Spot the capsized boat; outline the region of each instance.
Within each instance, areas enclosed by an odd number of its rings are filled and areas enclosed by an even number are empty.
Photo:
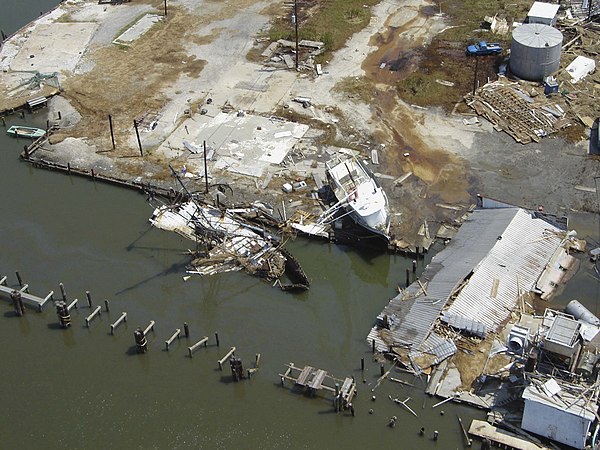
[[[7,129],[7,134],[17,137],[23,137],[35,139],[44,136],[46,133],[46,131],[42,129],[31,127],[14,125]]]
[[[389,240],[390,217],[388,199],[385,193],[369,169],[359,160],[353,157],[341,161],[334,165],[327,165],[327,175],[332,190],[338,202],[330,210],[329,216],[333,218],[337,209],[344,208],[346,212],[358,225]]]
[[[157,207],[149,221],[157,228],[175,232],[199,244],[206,252],[191,262],[188,272],[203,275],[208,275],[230,271],[244,270],[251,274],[276,282],[284,290],[304,290],[309,288],[309,281],[296,260],[283,248],[279,239],[257,226],[245,222],[232,211],[218,209],[209,205],[203,205],[193,199],[176,205],[165,205]],[[279,279],[286,273],[293,284],[282,285]]]

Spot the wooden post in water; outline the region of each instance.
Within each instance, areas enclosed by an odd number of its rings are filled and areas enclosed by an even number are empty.
[[[188,346],[188,350],[190,358],[192,358],[193,354],[194,353],[196,349],[200,347],[200,345],[204,344],[205,348],[207,347],[208,336],[206,336],[201,339],[201,340],[197,342],[193,345],[189,347]]]
[[[167,340],[165,341],[166,347],[166,351],[169,351],[170,344],[177,338],[179,338],[181,331],[181,329],[176,329],[175,333]]]
[[[69,161],[67,164],[67,170],[69,175],[71,175],[71,167]]]
[[[224,357],[219,360],[218,361],[219,369],[223,371],[222,366],[223,362],[233,355],[235,354],[236,347],[231,347],[231,348],[224,356]]]
[[[361,358],[361,371],[364,372],[365,366],[364,358]]]
[[[67,298],[65,289],[63,283],[59,283],[59,286],[61,293],[63,301],[67,301]]]
[[[135,130],[138,143],[139,146],[140,156],[144,157],[143,152],[142,145],[140,137],[138,128],[138,124],[136,120],[133,121],[133,122]]]
[[[372,353],[375,353],[376,349],[376,346],[375,339],[372,339]]]
[[[114,151],[116,147],[115,144],[114,132],[113,127],[112,117],[109,113],[108,117],[109,121],[110,133],[111,135],[112,147]]]
[[[138,353],[143,353],[147,352],[147,339],[146,339],[144,331],[139,327],[134,331],[134,337]]]
[[[186,338],[189,338],[190,334],[189,330],[189,326],[188,326],[187,322],[184,322],[184,333]]]
[[[23,282],[19,272],[18,271],[14,272],[16,273],[17,280],[19,284],[22,288],[23,285]]]
[[[154,331],[155,320],[151,320],[149,323],[149,324],[143,332],[144,336],[146,336],[150,330]]]
[[[15,311],[19,317],[23,316],[25,314],[25,310],[22,298],[21,292],[14,290],[13,290],[10,295],[11,298],[13,302],[13,304]]]
[[[89,291],[87,291],[85,292],[87,300],[87,301],[89,308],[92,308],[92,300],[91,295]]]
[[[5,34],[4,30],[0,30],[2,38],[2,41],[5,41],[7,39],[7,35]]]
[[[418,261],[414,260],[412,262],[412,272],[415,273],[416,271],[417,266],[417,262]]]
[[[56,307],[56,313],[58,317],[60,324],[62,328],[66,328],[70,327],[71,323],[71,318],[69,310],[67,304],[63,301],[57,301],[55,305]]]
[[[205,193],[207,193],[208,195],[209,189],[208,177],[207,166],[207,156],[206,141],[203,141],[203,147],[204,151],[203,156],[204,160],[205,184]]]
[[[105,299],[104,303],[105,305],[106,312],[109,312],[109,300]]]
[[[215,332],[216,345],[219,346],[220,346],[219,337],[218,332]]]
[[[407,288],[410,284],[410,272],[408,268],[406,270],[406,286]]]
[[[89,329],[90,323],[97,315],[101,315],[101,306],[97,306],[95,310],[85,319],[86,325]]]
[[[126,312],[122,312],[121,316],[112,324],[110,325],[111,335],[114,335],[114,331],[122,322],[126,322],[127,320],[127,314]]]

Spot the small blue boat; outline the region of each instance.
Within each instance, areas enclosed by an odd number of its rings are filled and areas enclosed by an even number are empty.
[[[15,125],[7,129],[7,134],[17,137],[23,137],[35,139],[43,136],[46,134],[45,130],[37,128],[24,126],[19,126]]]

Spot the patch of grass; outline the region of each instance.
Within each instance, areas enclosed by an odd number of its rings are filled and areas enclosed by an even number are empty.
[[[328,59],[332,53],[344,46],[348,38],[365,27],[370,22],[370,7],[378,4],[380,0],[330,0],[326,2],[315,2],[315,6],[299,8],[299,39],[322,41],[325,45],[325,52],[318,56],[320,60]],[[289,8],[284,14],[273,21],[272,26],[268,33],[269,38],[273,41],[280,39],[295,40],[295,30],[291,18],[293,8]]]
[[[373,93],[375,90],[372,81],[365,77],[346,77],[339,81],[334,87],[334,91],[342,93],[352,99],[356,99],[368,104],[372,101],[374,97]]]
[[[475,78],[475,60],[464,55],[467,44],[483,40],[490,42],[498,42],[505,48],[510,48],[510,33],[502,37],[481,28],[484,17],[498,15],[497,18],[505,18],[509,24],[515,21],[523,21],[530,7],[530,2],[523,0],[511,2],[504,0],[465,0],[453,2],[442,2],[442,10],[446,15],[450,26],[445,31],[434,38],[424,52],[424,58],[420,61],[419,70],[411,73],[397,84],[397,91],[404,101],[422,106],[441,106],[447,110],[451,110],[457,102],[461,101],[462,97],[472,89]],[[491,56],[479,59],[477,78],[480,84],[487,82],[487,78],[495,79],[500,64],[503,58]],[[435,79],[453,82],[454,86],[442,86]]]

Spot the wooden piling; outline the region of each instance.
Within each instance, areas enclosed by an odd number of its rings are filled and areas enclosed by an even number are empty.
[[[417,266],[417,262],[418,261],[414,260],[412,262],[412,272],[415,273],[416,271]]]
[[[72,303],[67,306],[67,310],[69,311],[73,308],[76,308],[77,310],[77,305],[78,299],[74,299]]]
[[[71,167],[69,161],[67,164],[67,171],[70,176],[71,174]]]
[[[61,292],[62,298],[63,301],[67,301],[67,298],[65,289],[63,283],[59,283],[59,287]]]
[[[261,355],[262,354],[258,353],[255,356],[255,368],[258,368],[259,366]]]
[[[383,376],[385,373],[385,369],[383,364],[380,364],[380,376]]]
[[[106,312],[109,312],[109,300],[105,299],[104,301]]]
[[[364,358],[361,358],[361,371],[364,372],[365,366]]]
[[[23,286],[23,282],[20,274],[18,271],[15,271],[19,286]]]
[[[406,286],[407,288],[410,284],[410,272],[408,268],[406,270]]]
[[[126,322],[127,314],[126,312],[122,312],[120,317],[112,324],[110,326],[111,335],[114,335],[114,331],[122,322]]]
[[[13,290],[10,294],[10,296],[13,302],[13,306],[18,316],[21,317],[25,314],[25,310],[21,294],[19,291]]]
[[[154,331],[155,320],[151,320],[149,323],[149,324],[143,332],[144,336],[146,336],[150,330]]]
[[[215,332],[216,346],[220,346],[219,337],[218,332]]]
[[[86,325],[89,328],[91,320],[93,320],[97,315],[101,315],[101,306],[97,306],[93,312],[85,319]]]
[[[58,116],[58,120],[61,120],[62,118],[62,116],[61,111],[59,111],[57,112]]]
[[[87,301],[89,308],[92,308],[92,300],[91,295],[89,291],[87,291],[85,292],[87,300]]]
[[[29,150],[29,146],[27,145],[25,145],[24,148],[24,155],[26,160],[29,160],[30,158]]]
[[[190,334],[189,331],[189,327],[187,323],[188,322],[184,322],[184,333],[186,338],[189,338]]]
[[[196,349],[200,347],[203,343],[206,349],[207,346],[208,336],[206,336],[204,337],[193,345],[189,347],[188,346],[188,350],[190,358],[192,358],[192,356]]]
[[[181,332],[181,329],[176,329],[175,333],[167,340],[165,341],[166,347],[166,351],[170,351],[169,350],[170,345],[177,337],[178,339]]]
[[[223,371],[222,366],[223,362],[225,361],[235,353],[236,349],[236,347],[231,347],[231,348],[224,357],[219,360],[218,361],[219,369]]]
[[[376,349],[376,346],[375,339],[372,339],[372,353],[375,353]]]

